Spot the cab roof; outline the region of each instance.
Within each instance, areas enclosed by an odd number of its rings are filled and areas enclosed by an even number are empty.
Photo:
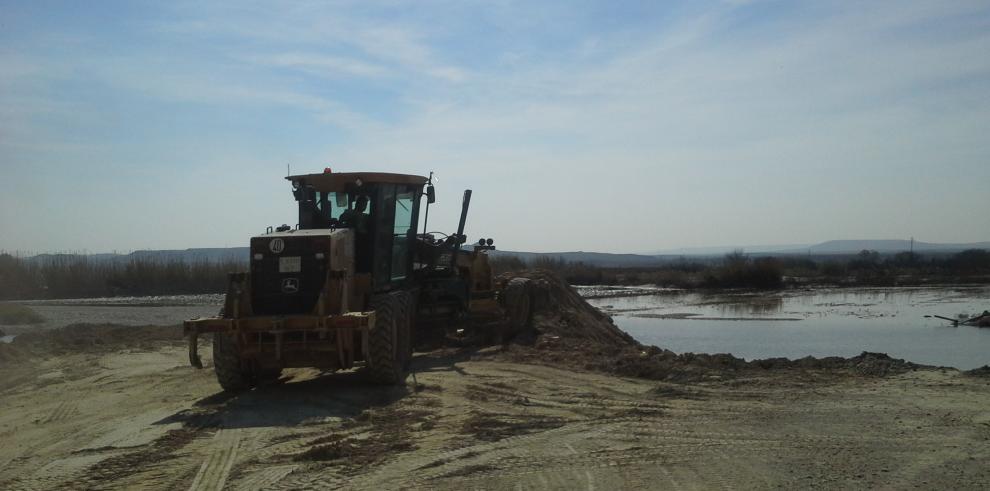
[[[428,179],[422,176],[390,173],[362,172],[353,172],[351,173],[323,173],[287,176],[286,179],[294,183],[311,186],[316,190],[324,192],[343,191],[349,185],[355,185],[359,182],[363,184],[390,184],[423,185],[427,184]]]

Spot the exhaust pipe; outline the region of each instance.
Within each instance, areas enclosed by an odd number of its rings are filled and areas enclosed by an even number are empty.
[[[466,242],[466,240],[463,234],[471,198],[472,194],[472,190],[469,189],[464,191],[461,214],[457,231],[455,248],[451,257],[451,266],[456,272],[456,261],[461,249],[461,245]]]

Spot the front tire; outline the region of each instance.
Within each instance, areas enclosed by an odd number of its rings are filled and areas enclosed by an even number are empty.
[[[367,371],[369,380],[374,383],[386,385],[401,385],[405,380],[409,346],[409,302],[403,299],[409,294],[405,292],[378,295],[372,299],[371,306],[375,313],[375,324],[370,333],[369,342],[369,355]]]
[[[250,389],[254,384],[252,373],[242,365],[236,341],[232,335],[214,332],[213,345],[213,351],[214,369],[219,383],[224,390],[230,392],[240,392]]]
[[[403,369],[408,372],[412,361],[415,320],[415,316],[417,307],[415,297],[411,292],[401,292],[401,303],[403,310],[402,317],[403,327],[399,330],[400,336],[400,341],[399,345],[403,363]]]

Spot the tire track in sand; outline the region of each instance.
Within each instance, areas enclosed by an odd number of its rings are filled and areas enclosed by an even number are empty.
[[[248,473],[242,478],[234,481],[230,484],[233,488],[247,490],[262,490],[281,489],[284,484],[282,482],[287,476],[301,466],[292,464],[290,465],[266,466],[256,471]]]
[[[207,490],[218,490],[223,488],[237,457],[238,448],[240,443],[240,431],[228,429],[220,429],[216,433],[208,455],[202,464],[190,487],[190,491]]]
[[[76,413],[76,403],[72,401],[63,401],[56,406],[49,414],[40,421],[41,424],[46,424],[59,422],[68,419]]]

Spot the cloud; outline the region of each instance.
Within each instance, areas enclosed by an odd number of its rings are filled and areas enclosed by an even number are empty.
[[[636,243],[704,244],[748,241],[821,240],[870,228],[888,209],[915,209],[909,190],[979,193],[971,178],[990,176],[978,163],[990,153],[990,146],[980,134],[990,121],[988,90],[990,31],[956,31],[951,20],[971,13],[971,5],[936,9],[897,2],[897,13],[878,8],[866,15],[841,10],[782,18],[766,26],[738,25],[738,11],[721,10],[685,20],[669,31],[644,35],[624,45],[608,44],[612,50],[591,60],[575,55],[505,73],[482,72],[468,88],[424,101],[399,124],[337,150],[357,165],[415,165],[441,170],[452,187],[483,187],[480,197],[510,192],[521,199],[487,203],[496,212],[482,211],[482,223],[503,223],[493,234],[513,237],[519,249],[568,249],[575,223],[551,218],[571,215],[571,205],[596,226],[596,235],[582,238],[587,249],[614,250],[610,237],[641,229],[639,215],[657,221],[672,220],[671,214],[702,219],[673,221],[674,239],[663,228],[643,230]],[[772,215],[783,208],[797,211],[782,215],[786,222],[755,223],[749,231],[737,226],[742,216]],[[903,225],[904,236],[920,228],[950,235],[967,226],[931,222]],[[541,224],[540,233],[520,234],[520,223],[504,223],[502,216],[527,216]],[[642,212],[614,216],[604,202]],[[802,222],[813,216],[823,224],[817,231]],[[800,231],[802,237],[786,235],[788,230]],[[590,197],[596,205],[582,206]],[[372,139],[389,145],[371,145]]]
[[[339,170],[374,169],[421,173],[437,170],[445,193],[470,187],[476,189],[473,224],[486,224],[486,233],[518,249],[654,250],[658,248],[727,243],[812,242],[866,230],[902,210],[912,210],[920,220],[891,230],[906,236],[938,235],[963,240],[990,226],[986,218],[966,213],[980,207],[978,183],[988,182],[986,127],[990,126],[990,34],[985,3],[904,0],[866,3],[691,2],[650,18],[629,17],[609,23],[600,12],[621,18],[621,7],[539,6],[512,2],[469,9],[454,3],[429,3],[399,12],[363,3],[296,3],[278,10],[255,4],[186,4],[168,8],[140,44],[102,52],[77,51],[60,58],[27,51],[0,80],[14,97],[0,95],[0,130],[17,128],[36,142],[59,141],[59,128],[30,116],[96,112],[90,105],[117,100],[156,101],[175,113],[204,108],[243,109],[259,132],[241,138],[228,160],[278,158],[278,164],[331,161]],[[58,97],[58,85],[67,82],[110,90],[83,103]],[[224,168],[226,148],[195,148],[211,157],[190,163]],[[456,205],[430,211],[440,224],[456,221]],[[918,190],[954,198],[919,205]],[[263,204],[244,203],[248,214],[264,212]]]
[[[409,28],[397,27],[374,27],[365,26],[348,29],[350,35],[348,39],[373,58],[387,60],[410,70],[414,73],[420,73],[449,82],[462,82],[467,79],[467,75],[463,69],[436,61],[432,51],[423,40],[421,34]]]
[[[430,46],[429,26],[404,24],[375,17],[370,18],[356,13],[357,8],[348,9],[322,3],[308,4],[303,2],[286,9],[254,8],[228,9],[189,3],[175,10],[177,18],[155,25],[155,31],[172,35],[192,36],[204,40],[223,40],[242,50],[244,46],[261,44],[269,47],[306,48],[308,54],[302,55],[292,53],[274,57],[275,62],[303,67],[340,69],[353,75],[377,77],[388,71],[402,70],[397,76],[413,77],[422,76],[452,83],[463,82],[469,77],[464,69],[442,61]],[[313,55],[312,50],[349,52],[350,56]],[[256,59],[273,61],[263,55]]]
[[[247,61],[277,68],[284,68],[297,69],[320,77],[335,78],[343,75],[364,78],[380,78],[390,75],[390,71],[385,67],[378,64],[365,62],[360,60],[350,58],[324,55],[312,53],[282,53],[273,55],[260,55],[244,57]]]

